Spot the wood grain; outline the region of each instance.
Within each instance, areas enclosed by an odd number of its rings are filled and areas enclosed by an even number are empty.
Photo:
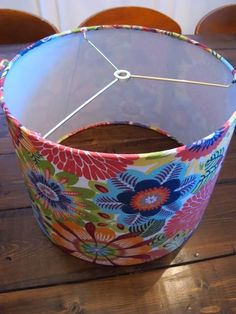
[[[229,52],[234,51],[232,50],[236,49],[236,34],[205,34],[199,35],[193,34],[195,35],[186,35],[186,36],[202,43],[204,43],[209,47],[215,50],[220,51],[225,50]]]
[[[185,313],[220,314],[231,314],[236,313],[236,256],[232,256],[225,259],[218,259],[185,266],[172,267],[168,269],[152,271],[100,280],[95,280],[78,284],[66,284],[53,287],[21,291],[9,293],[4,293],[0,295],[0,310],[1,314],[38,314],[67,313],[100,314],[106,313],[113,314],[131,314],[135,313],[140,314],[146,313],[151,314],[181,314]]]
[[[4,138],[0,138],[0,155],[3,154],[13,154],[14,152],[14,148],[12,143],[9,137],[8,136]]]
[[[20,51],[29,45],[29,43],[24,43],[26,44],[16,44],[8,45],[0,44],[0,59],[6,59],[10,60]]]
[[[156,261],[142,265],[130,267],[105,267],[81,261],[64,253],[50,242],[42,233],[37,225],[33,216],[31,208],[18,210],[10,210],[0,212],[0,229],[1,233],[0,256],[0,272],[1,276],[0,285],[0,291],[46,285],[57,284],[63,282],[68,282],[81,281],[134,272],[139,270],[152,269],[185,263],[225,255],[235,254],[236,248],[236,232],[235,223],[236,207],[235,209],[236,200],[235,185],[228,184],[228,185],[218,185],[215,190],[203,220],[199,228],[188,242],[183,246],[181,250]],[[224,197],[228,195],[231,197]]]
[[[30,206],[30,200],[27,191],[23,182],[22,179],[18,179],[20,180],[10,181],[1,181],[0,184],[0,212],[1,210],[12,209],[21,209],[19,208]]]
[[[5,117],[4,116],[0,108],[0,145],[0,155],[3,154],[9,154],[14,153],[14,148],[11,140],[10,137],[7,126]]]
[[[180,146],[178,142],[154,130],[144,127],[134,125],[122,124],[111,124],[109,125],[102,125],[88,128],[80,131],[62,141],[61,144],[68,146],[85,150],[112,153],[129,153],[131,154],[152,152],[170,149]]]

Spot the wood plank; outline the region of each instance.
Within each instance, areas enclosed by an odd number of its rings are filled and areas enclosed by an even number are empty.
[[[14,147],[12,143],[12,142],[8,136],[4,138],[0,138],[0,155],[3,154],[14,154]]]
[[[218,185],[210,202],[202,223],[199,228],[188,242],[183,246],[181,250],[173,253],[159,260],[149,263],[137,266],[127,267],[104,267],[81,261],[73,257],[68,255],[52,244],[41,232],[35,221],[30,208],[18,210],[9,210],[0,212],[0,231],[1,235],[0,240],[0,272],[1,276],[0,285],[0,291],[55,284],[68,282],[81,281],[134,272],[141,270],[153,269],[186,263],[224,255],[234,254],[236,250],[236,230],[235,225],[236,205],[236,200],[235,185]],[[228,198],[224,195],[231,195]]]
[[[26,189],[22,179],[20,177],[19,180],[9,181],[1,181],[0,184],[0,212],[1,210],[10,209],[19,209],[21,208],[30,206],[30,201],[27,190]]]
[[[217,52],[230,62],[235,68],[236,66],[236,48],[235,50],[225,49],[217,49]]]
[[[0,48],[0,59],[6,59],[10,60],[21,50],[28,46],[30,44],[22,44],[6,45],[2,45],[1,43]]]
[[[6,119],[2,111],[1,106],[0,108],[0,127],[1,125],[0,132],[0,138],[10,137],[9,136],[9,134],[7,126]]]
[[[6,180],[13,181],[18,180],[22,178],[21,175],[18,158],[17,157],[15,154],[12,154],[8,155],[0,155],[0,168],[1,178],[1,182],[3,182]]]
[[[9,155],[0,155],[0,175],[1,173],[0,180],[0,209],[29,207],[30,205],[29,197],[24,184],[19,168],[18,161],[15,154],[11,154]]]
[[[236,178],[236,166],[235,168],[236,162],[236,133],[235,131],[227,152],[226,155],[225,159],[223,163],[219,178],[218,179],[218,183],[229,180],[235,180]]]
[[[0,312],[3,314],[37,314],[70,313],[97,314],[102,313],[116,314],[146,313],[173,314],[194,313],[211,314],[215,313],[228,314],[236,313],[236,255],[231,257],[211,260],[195,264],[175,267],[163,270],[143,272],[101,280],[93,280],[88,282],[72,284],[65,284],[57,286],[7,293],[0,294]]]
[[[109,125],[100,125],[82,130],[70,136],[62,141],[61,144],[71,147],[91,151],[123,154],[121,153],[132,154],[147,153],[175,148],[181,146],[177,141],[149,128],[126,124],[111,124]]]
[[[236,35],[228,34],[216,34],[194,35],[190,34],[192,35],[186,35],[186,36],[195,40],[206,45],[211,48],[215,50],[224,49],[228,49],[232,50],[236,49]]]
[[[3,154],[9,154],[14,153],[14,148],[11,140],[9,134],[7,126],[5,117],[2,112],[2,110],[0,107],[0,155]]]

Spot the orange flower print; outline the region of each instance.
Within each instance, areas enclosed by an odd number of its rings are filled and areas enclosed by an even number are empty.
[[[92,262],[105,265],[126,265],[139,264],[144,262],[150,260],[149,254],[152,248],[144,239],[131,233],[122,235],[116,237],[115,232],[110,229],[102,227],[96,228],[93,223],[86,223],[84,227],[82,227],[70,221],[67,221],[63,223],[54,223],[50,226],[51,230],[51,240],[68,252],[72,255],[86,261]]]

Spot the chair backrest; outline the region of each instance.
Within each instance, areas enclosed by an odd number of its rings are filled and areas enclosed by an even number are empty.
[[[59,32],[55,26],[35,15],[20,11],[7,9],[0,9],[0,44],[13,44],[34,42],[42,38],[55,33]]]
[[[231,4],[233,5],[228,5],[220,7],[210,12],[201,19],[198,23],[195,30],[195,34],[204,34],[225,33],[232,33],[236,34],[236,4]]]
[[[176,21],[166,15],[162,13],[149,8],[139,7],[131,6],[133,7],[118,7],[105,10],[97,13],[91,16],[79,25],[80,27],[84,26],[107,25],[119,24],[122,25],[137,25],[147,27],[163,29],[174,32],[181,33],[181,28]]]

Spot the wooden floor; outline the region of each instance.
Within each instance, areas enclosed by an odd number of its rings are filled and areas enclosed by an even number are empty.
[[[0,314],[10,314],[93,313],[121,314],[138,313],[182,314],[186,313],[199,314],[197,313],[210,314],[216,313],[229,314],[236,313],[236,178],[236,135],[234,135],[224,166],[203,220],[199,228],[187,243],[179,250],[159,260],[144,265],[125,267],[118,267],[100,266],[81,261],[64,253],[50,242],[41,232],[33,217],[28,196],[26,192],[7,130],[5,120],[1,111],[0,116]],[[217,50],[236,66],[236,36],[225,36],[210,38],[195,36],[200,41]],[[20,46],[0,46],[0,58],[8,58],[13,57]]]

